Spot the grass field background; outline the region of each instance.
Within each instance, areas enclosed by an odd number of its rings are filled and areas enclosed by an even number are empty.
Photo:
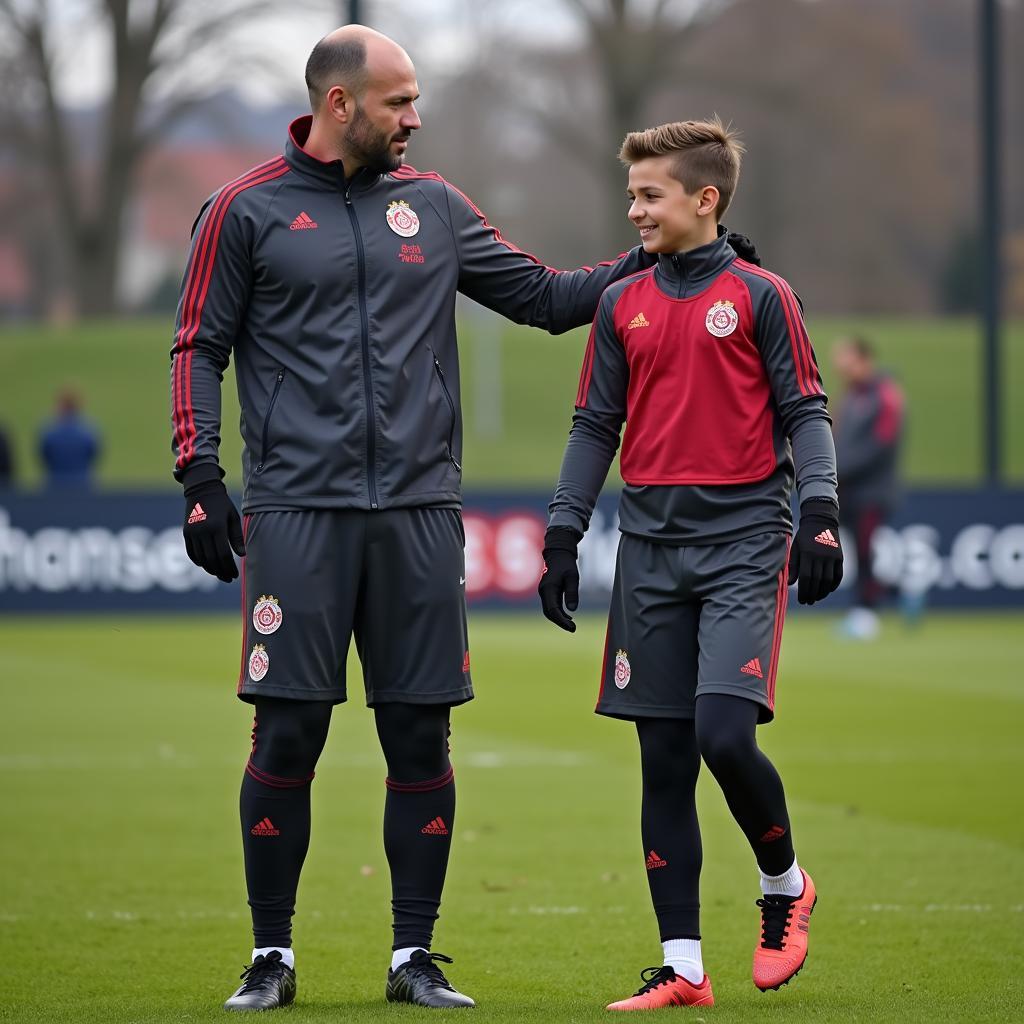
[[[1020,791],[1024,759],[1019,616],[931,616],[912,633],[891,618],[874,646],[844,646],[832,636],[833,618],[792,616],[784,642],[777,722],[762,730],[762,744],[784,773],[801,861],[814,873],[820,893],[807,968],[779,993],[759,994],[749,980],[749,962],[757,928],[756,877],[749,853],[706,772],[700,787],[706,861],[702,895],[705,958],[719,1006],[678,1016],[697,1021],[1019,1021],[1024,1003],[1024,823]],[[4,786],[0,928],[0,1018],[21,1022],[135,1022],[224,1020],[220,1008],[250,950],[236,819],[237,788],[248,747],[249,710],[232,696],[238,663],[236,624],[231,618],[14,618],[0,623],[0,761]],[[632,728],[591,714],[603,621],[588,617],[574,638],[530,617],[473,617],[471,631],[477,701],[455,712],[453,746],[460,804],[446,899],[434,947],[457,958],[450,975],[480,1002],[474,1021],[599,1021],[604,1002],[635,990],[640,969],[660,961],[638,836],[638,762]],[[295,924],[301,1000],[285,1018],[310,1022],[433,1019],[431,1011],[385,1005],[382,986],[389,953],[388,879],[379,836],[384,770],[367,710],[357,698],[338,709],[314,788],[314,832]],[[355,667],[349,687],[362,697]]]
[[[39,424],[50,415],[56,388],[68,382],[80,387],[90,416],[100,423],[106,446],[99,477],[104,485],[170,487],[168,371],[172,326],[161,319],[88,324],[72,330],[50,330],[36,326],[0,331],[0,419],[15,439],[22,481],[32,486],[40,477],[35,447]],[[896,371],[909,396],[909,427],[905,462],[908,478],[915,482],[976,483],[982,476],[980,327],[973,320],[876,318],[812,319],[809,325],[829,391],[836,393],[830,358],[831,343],[844,332],[859,331],[876,340],[882,363]],[[500,322],[501,393],[504,429],[500,436],[488,437],[478,428],[476,379],[479,353],[469,326],[460,331],[466,431],[464,457],[465,479],[473,488],[531,484],[547,490],[556,477],[570,421],[586,333],[580,329],[561,338]],[[1024,322],[1015,322],[1005,333],[1001,380],[1004,398],[1005,475],[1008,481],[1024,482],[1024,404],[1014,398],[1024,394]],[[233,380],[225,380],[222,462],[237,487],[239,462],[238,413]]]

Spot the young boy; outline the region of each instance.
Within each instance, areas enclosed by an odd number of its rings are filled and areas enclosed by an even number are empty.
[[[798,973],[807,955],[809,919],[816,899],[814,883],[796,861],[782,782],[756,742],[755,727],[773,718],[776,676],[788,582],[798,581],[798,599],[810,605],[834,591],[841,579],[835,456],[821,380],[795,295],[784,280],[738,258],[718,224],[736,189],[743,149],[734,134],[718,120],[673,123],[628,135],[619,156],[629,168],[629,217],[658,265],[609,286],[601,301],[583,363],[573,422],[545,538],[545,568],[539,588],[545,616],[572,633],[578,593],[577,551],[626,422],[621,462],[620,538],[597,713],[635,722],[641,750],[643,793],[641,828],[646,869],[664,950],[664,967],[644,970],[641,990],[607,1008],[626,1011],[676,1005],[714,1005],[711,984],[702,966],[698,892],[702,853],[694,793],[701,758],[717,780],[761,870],[761,937],[753,955],[753,983],[761,990],[776,989]],[[790,500],[795,471],[802,508],[793,546]]]

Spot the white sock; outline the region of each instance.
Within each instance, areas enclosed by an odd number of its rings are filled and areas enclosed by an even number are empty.
[[[795,858],[792,866],[783,874],[776,876],[767,875],[760,872],[761,889],[763,894],[777,894],[795,897],[799,897],[804,889],[804,878]]]
[[[395,950],[392,957],[391,970],[394,971],[411,959],[412,954],[423,947],[406,947]]]
[[[684,978],[694,985],[698,985],[703,981],[704,973],[702,962],[701,943],[700,939],[671,939],[662,943],[664,955],[664,965],[671,966],[677,975]]]
[[[287,966],[294,970],[295,958],[293,949],[284,947],[262,947],[253,949],[252,954],[253,963],[258,956],[266,956],[273,951],[277,951],[281,954],[282,962]]]

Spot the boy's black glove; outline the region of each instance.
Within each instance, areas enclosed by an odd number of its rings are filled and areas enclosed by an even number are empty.
[[[727,238],[728,243],[740,258],[757,266],[761,266],[761,259],[753,242],[746,236],[732,231],[728,231]]]
[[[824,598],[838,588],[843,576],[843,553],[840,545],[838,509],[834,502],[826,498],[809,498],[801,504],[799,526],[791,547],[788,570],[788,584],[798,581],[798,601],[802,604],[812,604]]]
[[[576,530],[569,527],[551,527],[545,533],[543,553],[544,568],[538,588],[544,615],[558,626],[570,632],[575,632],[576,624],[563,608],[573,611],[578,607],[579,585],[579,574],[577,566],[577,548],[581,537]]]
[[[239,514],[220,479],[208,479],[185,486],[185,520],[183,532],[187,554],[194,563],[224,582],[230,582],[238,577],[238,571],[232,552],[244,557],[245,551],[242,526]]]

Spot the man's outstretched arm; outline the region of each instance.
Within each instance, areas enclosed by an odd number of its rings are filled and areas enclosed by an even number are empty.
[[[556,270],[505,240],[497,229],[488,223],[483,213],[461,191],[446,183],[453,230],[459,259],[459,290],[476,301],[515,322],[538,327],[557,334],[593,321],[602,293],[609,284],[650,267],[657,260],[638,246],[605,263],[570,271]]]

